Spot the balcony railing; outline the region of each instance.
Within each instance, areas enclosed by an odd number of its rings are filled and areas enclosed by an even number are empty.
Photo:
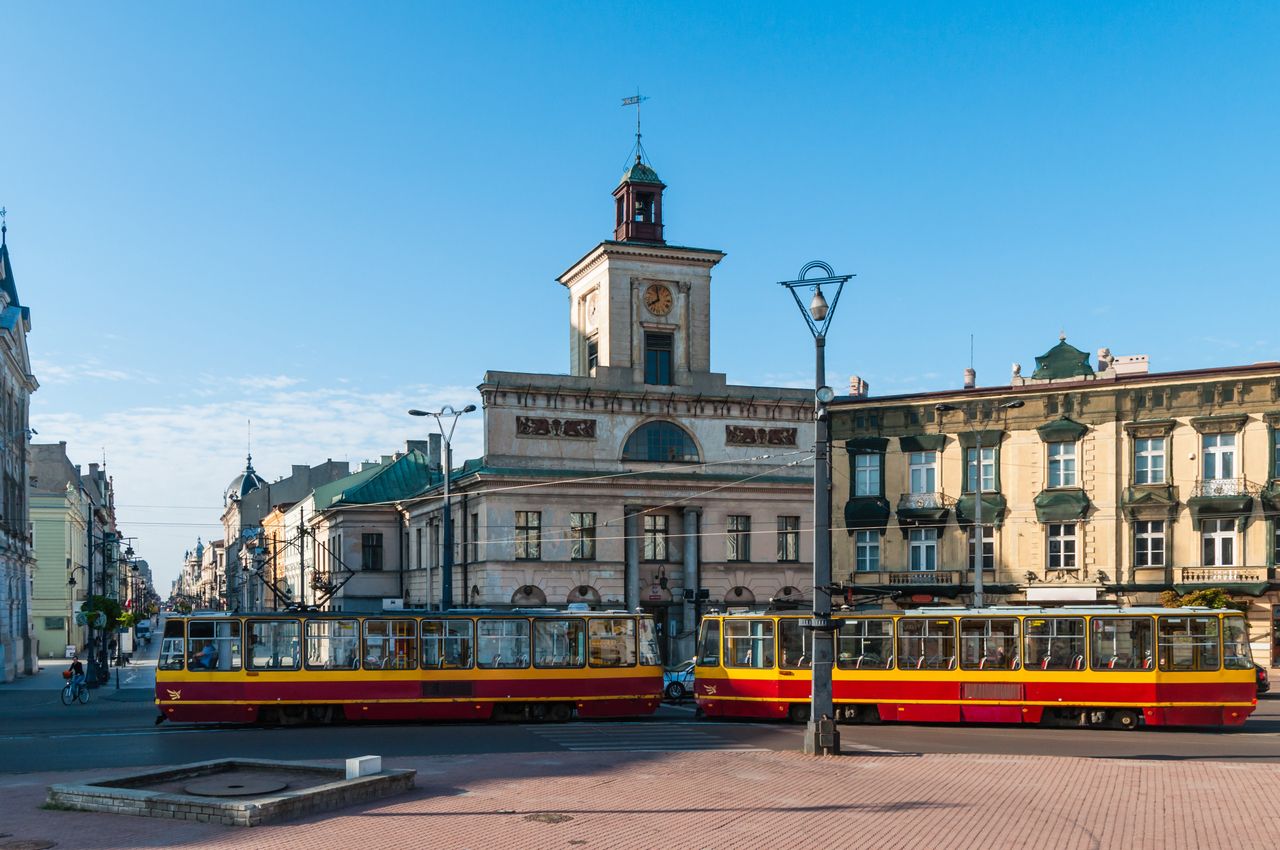
[[[1175,571],[1175,584],[1255,583],[1268,581],[1266,567],[1177,567]]]
[[[1257,496],[1262,488],[1243,478],[1216,478],[1198,480],[1194,486],[1191,494],[1192,498],[1236,497]]]
[[[855,583],[864,584],[884,584],[896,586],[941,585],[956,585],[960,583],[960,572],[951,570],[880,570],[876,571],[858,571],[853,574]]]
[[[956,503],[956,499],[940,492],[933,493],[904,493],[900,495],[898,502],[898,510],[925,510],[948,509],[953,508]]]

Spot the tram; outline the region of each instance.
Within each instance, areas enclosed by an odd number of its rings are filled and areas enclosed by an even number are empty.
[[[849,722],[1007,723],[1135,728],[1139,725],[1241,725],[1257,706],[1256,685],[1245,617],[1238,612],[1204,608],[1099,607],[1057,608],[1004,606],[975,609],[932,606],[898,614],[838,613],[832,674],[835,720]],[[708,717],[807,719],[810,701],[812,647],[810,633],[801,628],[801,614],[708,614],[701,623],[695,676],[697,704]]]
[[[622,612],[540,610],[401,612],[381,616],[332,613],[197,614],[167,618],[157,668],[155,701],[162,718],[173,721],[285,724],[289,723],[373,720],[499,720],[566,721],[575,717],[626,717],[652,714],[661,703],[663,678],[652,617]]]

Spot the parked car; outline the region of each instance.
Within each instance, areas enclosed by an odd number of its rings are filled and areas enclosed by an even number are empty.
[[[1257,686],[1257,694],[1261,695],[1268,692],[1270,688],[1270,684],[1268,671],[1261,665],[1255,663]]]
[[[694,680],[695,659],[689,659],[664,672],[664,693],[667,699],[673,701],[679,701],[693,695],[695,691]]]

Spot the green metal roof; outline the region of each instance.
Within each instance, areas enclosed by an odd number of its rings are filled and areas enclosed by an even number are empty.
[[[441,483],[443,476],[430,468],[428,457],[422,452],[414,450],[387,464],[380,465],[367,477],[353,482],[361,473],[333,483],[338,485],[347,484],[335,493],[327,504],[321,505],[317,497],[317,506],[329,507],[395,502],[418,495],[432,486]]]
[[[343,492],[350,488],[354,488],[371,478],[381,469],[382,465],[375,465],[316,488],[313,492],[314,503],[317,510],[325,510],[341,499]]]
[[[1059,343],[1044,354],[1035,358],[1037,368],[1031,377],[1038,379],[1060,379],[1093,375],[1094,371],[1089,364],[1089,355],[1067,343],[1063,335]]]
[[[625,172],[620,181],[620,183],[632,182],[637,183],[646,183],[659,185],[663,185],[655,170],[645,163],[637,156],[635,163]]]

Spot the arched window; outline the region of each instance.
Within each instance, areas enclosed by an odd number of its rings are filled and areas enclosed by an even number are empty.
[[[511,600],[511,604],[517,606],[546,606],[546,596],[543,590],[535,585],[525,585],[518,588],[513,594]]]
[[[681,428],[673,423],[662,421],[653,421],[645,424],[632,433],[625,445],[623,452],[623,460],[667,462],[697,462],[699,458],[697,448],[691,436]]]

